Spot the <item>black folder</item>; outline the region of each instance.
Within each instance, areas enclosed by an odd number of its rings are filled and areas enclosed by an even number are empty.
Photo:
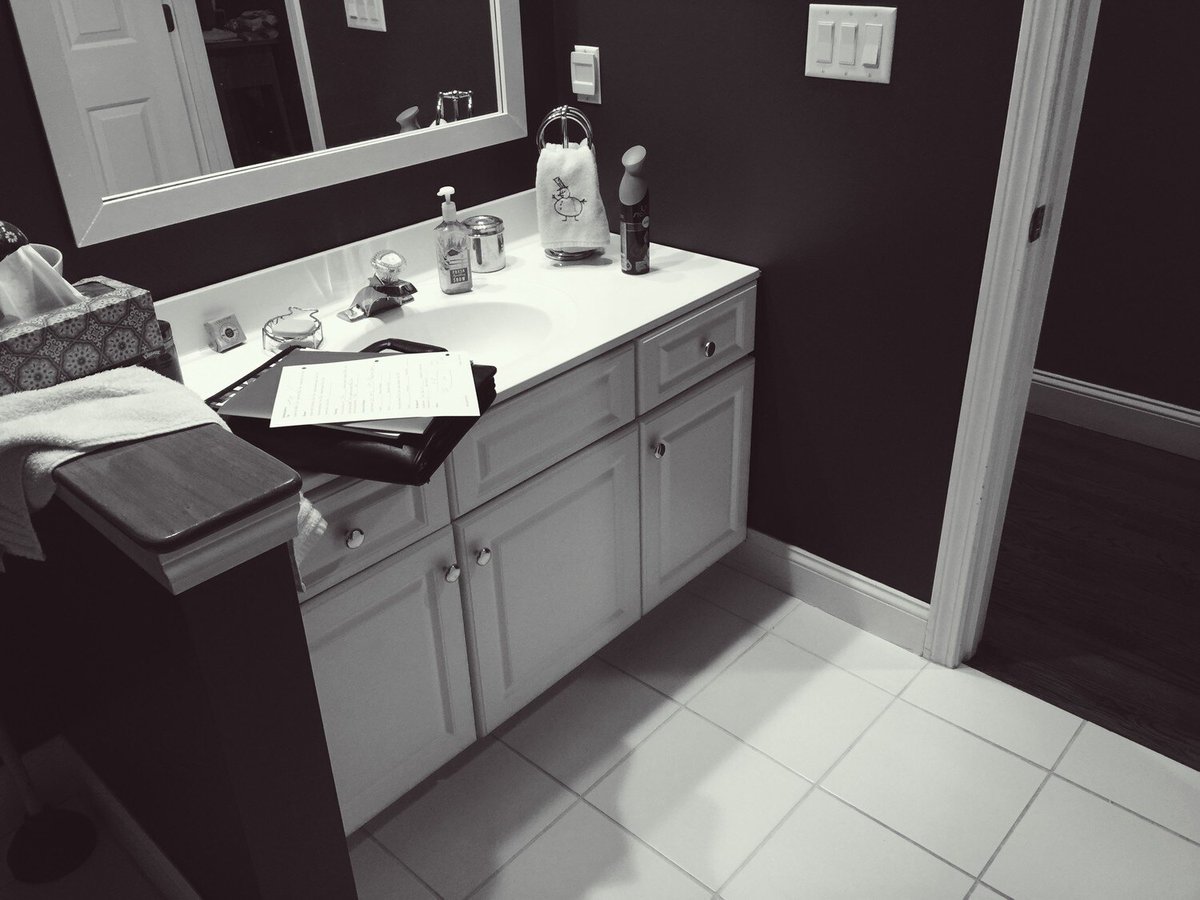
[[[374,430],[366,426],[309,425],[272,429],[268,423],[282,367],[315,361],[311,350],[292,358],[293,349],[289,347],[243,378],[207,399],[208,406],[221,414],[233,433],[295,468],[399,484],[424,485],[479,417],[433,417],[420,432]],[[445,352],[445,348],[394,339],[386,339],[372,344],[359,353],[320,353],[320,361],[329,362],[356,359],[385,352]],[[481,416],[495,400],[495,366],[471,364]]]

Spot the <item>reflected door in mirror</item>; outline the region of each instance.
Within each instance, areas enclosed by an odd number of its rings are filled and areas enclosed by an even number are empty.
[[[162,5],[144,0],[46,0],[29,9],[35,29],[23,28],[22,41],[37,40],[39,52],[66,59],[70,90],[56,93],[54,99],[61,106],[49,114],[78,116],[83,122],[93,161],[103,181],[106,196],[202,175],[205,170],[185,104]]]

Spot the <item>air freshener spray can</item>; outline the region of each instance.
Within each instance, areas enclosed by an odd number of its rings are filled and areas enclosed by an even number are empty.
[[[620,255],[622,271],[628,274],[643,274],[649,271],[649,192],[644,173],[646,150],[642,145],[636,145],[625,152],[621,159],[625,170],[619,186],[619,199],[621,211],[620,230]]]

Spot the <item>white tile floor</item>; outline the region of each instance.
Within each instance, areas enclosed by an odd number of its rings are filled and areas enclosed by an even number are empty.
[[[1200,899],[1200,774],[970,669],[944,670],[729,569],[717,565],[501,728],[351,838],[349,846],[361,900],[583,900],[772,900],[776,898],[949,898]],[[0,898],[153,898],[158,896],[112,839],[102,833],[100,847],[84,869],[54,886],[18,886],[0,864]]]
[[[1200,898],[1200,774],[969,669],[945,670],[719,565],[650,615],[423,788],[393,806],[351,839],[351,856],[363,900],[487,898],[491,900],[838,898],[1134,898]]]

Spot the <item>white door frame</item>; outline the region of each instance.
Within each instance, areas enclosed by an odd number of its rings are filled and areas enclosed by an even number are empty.
[[[196,5],[190,1],[171,3],[176,29],[169,37],[187,109],[204,174],[232,169],[233,163],[226,133],[217,98]]]
[[[312,145],[314,152],[327,149],[316,86],[301,8],[299,0],[284,0],[289,30],[291,36],[296,64]]]
[[[951,471],[923,654],[941,665],[956,666],[974,653],[981,636],[1029,389],[1065,200],[1101,0],[1025,0],[1001,160]],[[1031,217],[1043,204],[1046,210],[1040,239],[1030,242]]]

